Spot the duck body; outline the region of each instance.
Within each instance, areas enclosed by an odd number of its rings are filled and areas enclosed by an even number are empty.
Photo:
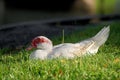
[[[51,53],[47,55],[49,56],[48,57],[52,58],[61,57],[69,58],[80,57],[84,55],[93,55],[97,53],[100,46],[104,44],[108,38],[110,29],[109,26],[107,27],[105,27],[100,30],[96,35],[88,39],[86,39],[82,41],[75,43],[67,43],[58,45],[53,47],[53,49]]]
[[[110,29],[109,26],[107,27],[105,27],[100,30],[96,35],[92,37],[76,43],[65,43],[54,46],[53,45],[51,40],[46,37],[42,36],[39,36],[33,39],[32,43],[32,47],[35,48],[37,49],[30,54],[30,59],[50,59],[62,57],[65,58],[69,58],[80,57],[84,55],[92,55],[97,53],[100,46],[104,44],[108,38]]]
[[[46,50],[40,50],[38,49],[36,50],[31,53],[29,58],[32,59],[43,59],[41,60],[47,59],[48,52],[44,51]]]

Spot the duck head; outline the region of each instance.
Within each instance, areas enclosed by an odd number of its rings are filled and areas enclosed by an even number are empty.
[[[36,37],[32,40],[31,45],[26,49],[29,50],[30,50],[34,48],[37,49],[44,50],[51,51],[53,47],[52,41],[46,37],[44,36],[38,36]]]

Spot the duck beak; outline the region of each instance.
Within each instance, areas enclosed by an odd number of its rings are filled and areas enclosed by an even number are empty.
[[[33,50],[31,49],[35,48],[30,45],[27,49],[26,47],[26,50]]]

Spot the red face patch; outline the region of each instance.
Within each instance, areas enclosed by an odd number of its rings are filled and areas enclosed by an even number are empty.
[[[43,38],[36,38],[34,39],[33,39],[31,44],[33,47],[37,47],[37,44],[47,42],[49,41]]]
[[[40,43],[40,38],[36,38],[34,39],[33,39],[31,44],[32,44],[33,47],[37,47],[37,44]]]

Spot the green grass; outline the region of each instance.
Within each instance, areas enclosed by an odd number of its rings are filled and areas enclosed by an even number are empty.
[[[107,42],[100,48],[98,53],[95,55],[91,56],[87,56],[79,58],[72,59],[66,60],[68,59],[63,59],[45,60],[38,60],[32,61],[28,59],[31,51],[26,51],[23,49],[19,51],[10,51],[6,49],[4,49],[0,50],[0,80],[120,80],[120,31],[120,23],[118,22],[116,22],[111,24],[111,30],[109,38]],[[83,31],[79,31],[79,30],[69,35],[65,35],[65,42],[74,42],[88,38],[96,34],[103,26],[104,25],[100,25],[96,27],[91,27]],[[52,39],[55,45],[56,44],[61,43],[62,38],[60,37],[56,37],[58,38],[52,38]],[[9,54],[4,54],[7,53]]]

